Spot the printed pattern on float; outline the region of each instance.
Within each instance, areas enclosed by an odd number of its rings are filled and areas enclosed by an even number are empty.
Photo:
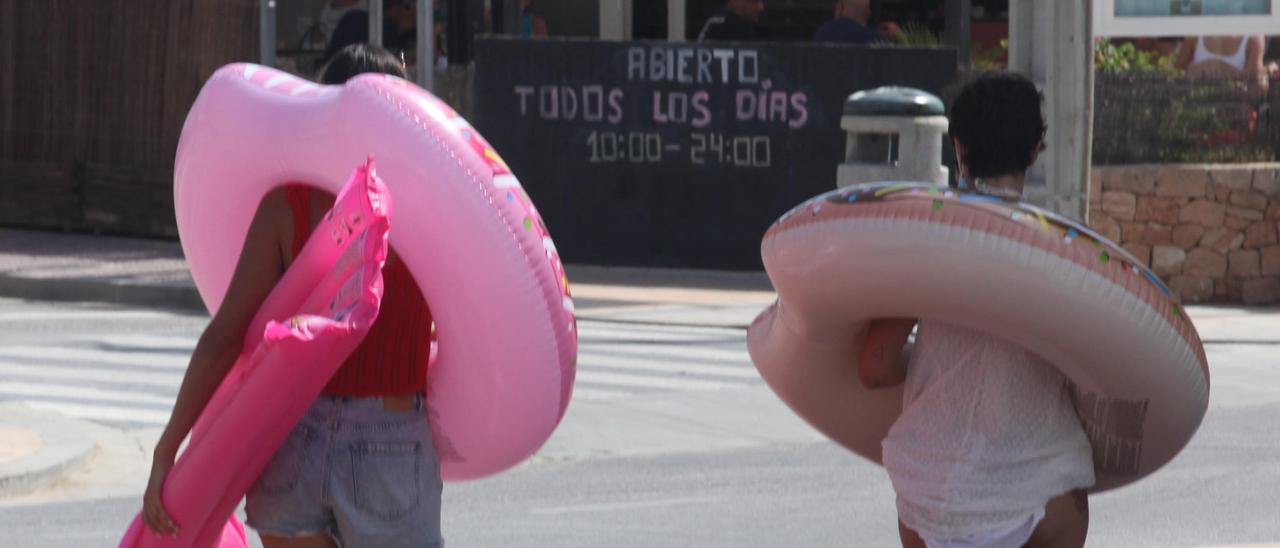
[[[779,292],[778,300],[751,322],[747,345],[759,372],[788,405],[827,436],[872,461],[879,462],[882,442],[901,408],[901,391],[867,389],[847,365],[856,360],[858,334],[824,328],[853,320],[860,325],[877,317],[913,317],[963,322],[978,330],[996,330],[1048,359],[1069,379],[1078,417],[1090,443],[1098,482],[1091,490],[1102,491],[1129,484],[1167,464],[1193,436],[1208,408],[1210,375],[1203,345],[1190,319],[1161,280],[1124,250],[1081,224],[1017,200],[920,183],[887,182],[836,189],[819,195],[788,211],[766,231],[760,249],[769,277]],[[927,269],[917,269],[920,253],[936,253]],[[958,292],[949,274],[973,286]],[[842,284],[838,295],[830,292],[829,280]],[[867,417],[850,424],[848,416]]]
[[[1153,287],[1163,302],[1152,302],[1153,307],[1165,312],[1164,316],[1198,351],[1200,361],[1207,373],[1207,362],[1193,326],[1168,286],[1146,266],[1122,248],[1080,223],[1026,202],[923,183],[901,182],[886,182],[850,186],[821,194],[802,203],[781,216],[769,229],[766,235],[814,221],[839,217],[848,214],[849,206],[904,200],[928,200],[930,211],[939,215],[948,207],[969,207],[987,212],[998,218],[1005,218],[1053,236],[1058,242],[1070,249],[1086,248],[1093,263],[1085,266],[1112,274],[1113,280],[1118,273],[1138,278],[1143,284]],[[1071,255],[1055,249],[1066,257]]]
[[[785,226],[788,219],[800,212],[807,210],[813,215],[821,211],[818,202],[836,204],[857,204],[880,201],[887,201],[909,197],[919,199],[922,195],[931,199],[931,207],[936,210],[942,210],[948,202],[995,204],[1010,210],[1007,215],[1013,220],[1061,236],[1065,244],[1071,244],[1077,241],[1103,249],[1097,254],[1099,262],[1108,263],[1118,254],[1120,266],[1145,278],[1166,295],[1172,296],[1170,289],[1134,257],[1090,229],[1067,218],[1022,201],[919,183],[875,183],[844,188],[821,195],[804,203],[785,214],[775,223],[775,227]]]
[[[571,333],[576,332],[576,322],[569,285],[562,262],[545,225],[530,197],[506,163],[495,150],[465,119],[446,103],[400,78],[387,75],[386,79],[404,91],[413,95],[416,103],[427,115],[441,122],[442,126],[450,130],[477,154],[492,171],[489,180],[497,196],[519,208],[519,225],[525,232],[531,232],[543,245],[544,251],[553,268],[565,311],[570,319],[565,328]]]
[[[529,196],[505,162],[491,145],[463,118],[449,106],[433,96],[422,94],[420,98],[421,103],[430,113],[436,113],[447,121],[446,126],[457,131],[458,136],[470,145],[471,149],[483,158],[492,171],[493,186],[498,189],[508,203],[514,203],[521,207],[524,213],[521,219],[521,227],[526,231],[536,230],[536,235],[543,244],[547,258],[551,261],[563,298],[564,307],[571,319],[575,318],[571,293],[563,265],[557,250],[541,217]],[[576,325],[572,320],[566,328],[571,332],[576,329]],[[405,84],[403,80],[392,77],[398,82]]]

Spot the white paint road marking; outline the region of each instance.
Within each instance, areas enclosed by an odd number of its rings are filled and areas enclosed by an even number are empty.
[[[29,407],[62,413],[69,416],[100,421],[118,421],[144,423],[156,425],[163,425],[167,423],[171,412],[148,409],[143,409],[121,406],[92,405],[38,400],[12,400]]]
[[[724,501],[723,497],[682,497],[642,501],[620,502],[609,502],[592,504],[529,509],[531,513],[539,515],[553,515],[594,512],[613,512],[666,507],[713,503]]]

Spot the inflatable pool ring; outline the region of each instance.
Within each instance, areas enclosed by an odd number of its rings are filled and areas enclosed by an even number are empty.
[[[183,248],[200,294],[211,312],[221,303],[251,217],[265,192],[287,183],[303,183],[333,193],[350,167],[373,155],[396,207],[391,219],[390,245],[409,268],[431,308],[438,332],[438,355],[429,373],[427,402],[445,481],[478,478],[505,470],[533,454],[552,433],[569,403],[575,372],[577,336],[572,302],[558,253],[530,199],[502,159],[470,125],[444,103],[405,80],[381,74],[363,74],[340,86],[320,86],[273,69],[250,64],[233,64],[218,70],[204,86],[189,114],[180,139],[175,168],[175,208]]]
[[[232,516],[236,507],[292,429],[344,361],[362,341],[377,316],[382,294],[382,268],[388,253],[388,206],[386,190],[373,174],[372,161],[353,176],[283,277],[261,306],[249,331],[250,346],[237,360],[199,418],[189,441],[167,476],[162,491],[163,506],[181,529],[177,539],[163,538],[145,530],[141,515],[135,518],[120,545],[124,548],[211,546],[226,548],[245,546],[243,526]]]
[[[177,539],[171,539],[159,537],[145,530],[146,526],[142,520],[141,516],[137,516],[130,525],[120,545],[121,548],[130,547],[162,547],[195,546],[195,544],[182,542]],[[209,546],[213,548],[245,548],[249,546],[247,533],[244,525],[233,516],[226,521],[224,526],[212,543],[204,543],[203,546]]]
[[[1194,326],[1162,282],[1126,252],[1081,225],[1027,204],[921,184],[880,184],[849,187],[818,196],[786,213],[767,231],[762,243],[762,260],[779,297],[748,329],[748,349],[763,378],[792,409],[830,438],[866,458],[879,462],[881,442],[901,410],[902,386],[868,391],[858,380],[856,359],[871,318],[925,318],[985,331],[1035,352],[1059,369],[1074,384],[1077,409],[1093,449],[1098,491],[1119,487],[1151,473],[1174,457],[1189,442],[1208,408],[1209,373],[1204,351]]]

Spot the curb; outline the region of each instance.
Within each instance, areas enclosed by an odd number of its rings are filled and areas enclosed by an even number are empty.
[[[202,312],[206,309],[195,287],[124,284],[86,279],[45,279],[0,275],[0,296],[39,301],[86,301],[155,308],[177,309]]]
[[[12,403],[0,404],[0,423],[17,426],[35,431],[45,443],[35,454],[10,463],[0,464],[0,499],[35,491],[56,481],[85,465],[99,451],[90,426],[82,421],[65,417],[55,413],[43,412]]]
[[[772,285],[767,275],[762,271],[735,271],[649,267],[610,266],[575,264],[566,264],[565,269],[571,284],[592,284],[652,287],[669,287],[691,289],[774,291]]]
[[[0,273],[0,296],[36,301],[81,302],[99,302],[119,305],[182,310],[201,313],[207,311],[196,287],[190,285],[160,285],[122,282],[104,278],[40,278]],[[661,288],[732,290],[772,290],[767,277],[761,272],[744,272],[568,265],[567,269],[572,281],[578,283]]]

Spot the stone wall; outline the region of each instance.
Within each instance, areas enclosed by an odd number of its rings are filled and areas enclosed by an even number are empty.
[[[1088,224],[1107,238],[1117,242],[1153,269],[1185,303],[1215,302],[1260,305],[1280,303],[1280,164],[1187,164],[1094,166],[1090,182]]]

